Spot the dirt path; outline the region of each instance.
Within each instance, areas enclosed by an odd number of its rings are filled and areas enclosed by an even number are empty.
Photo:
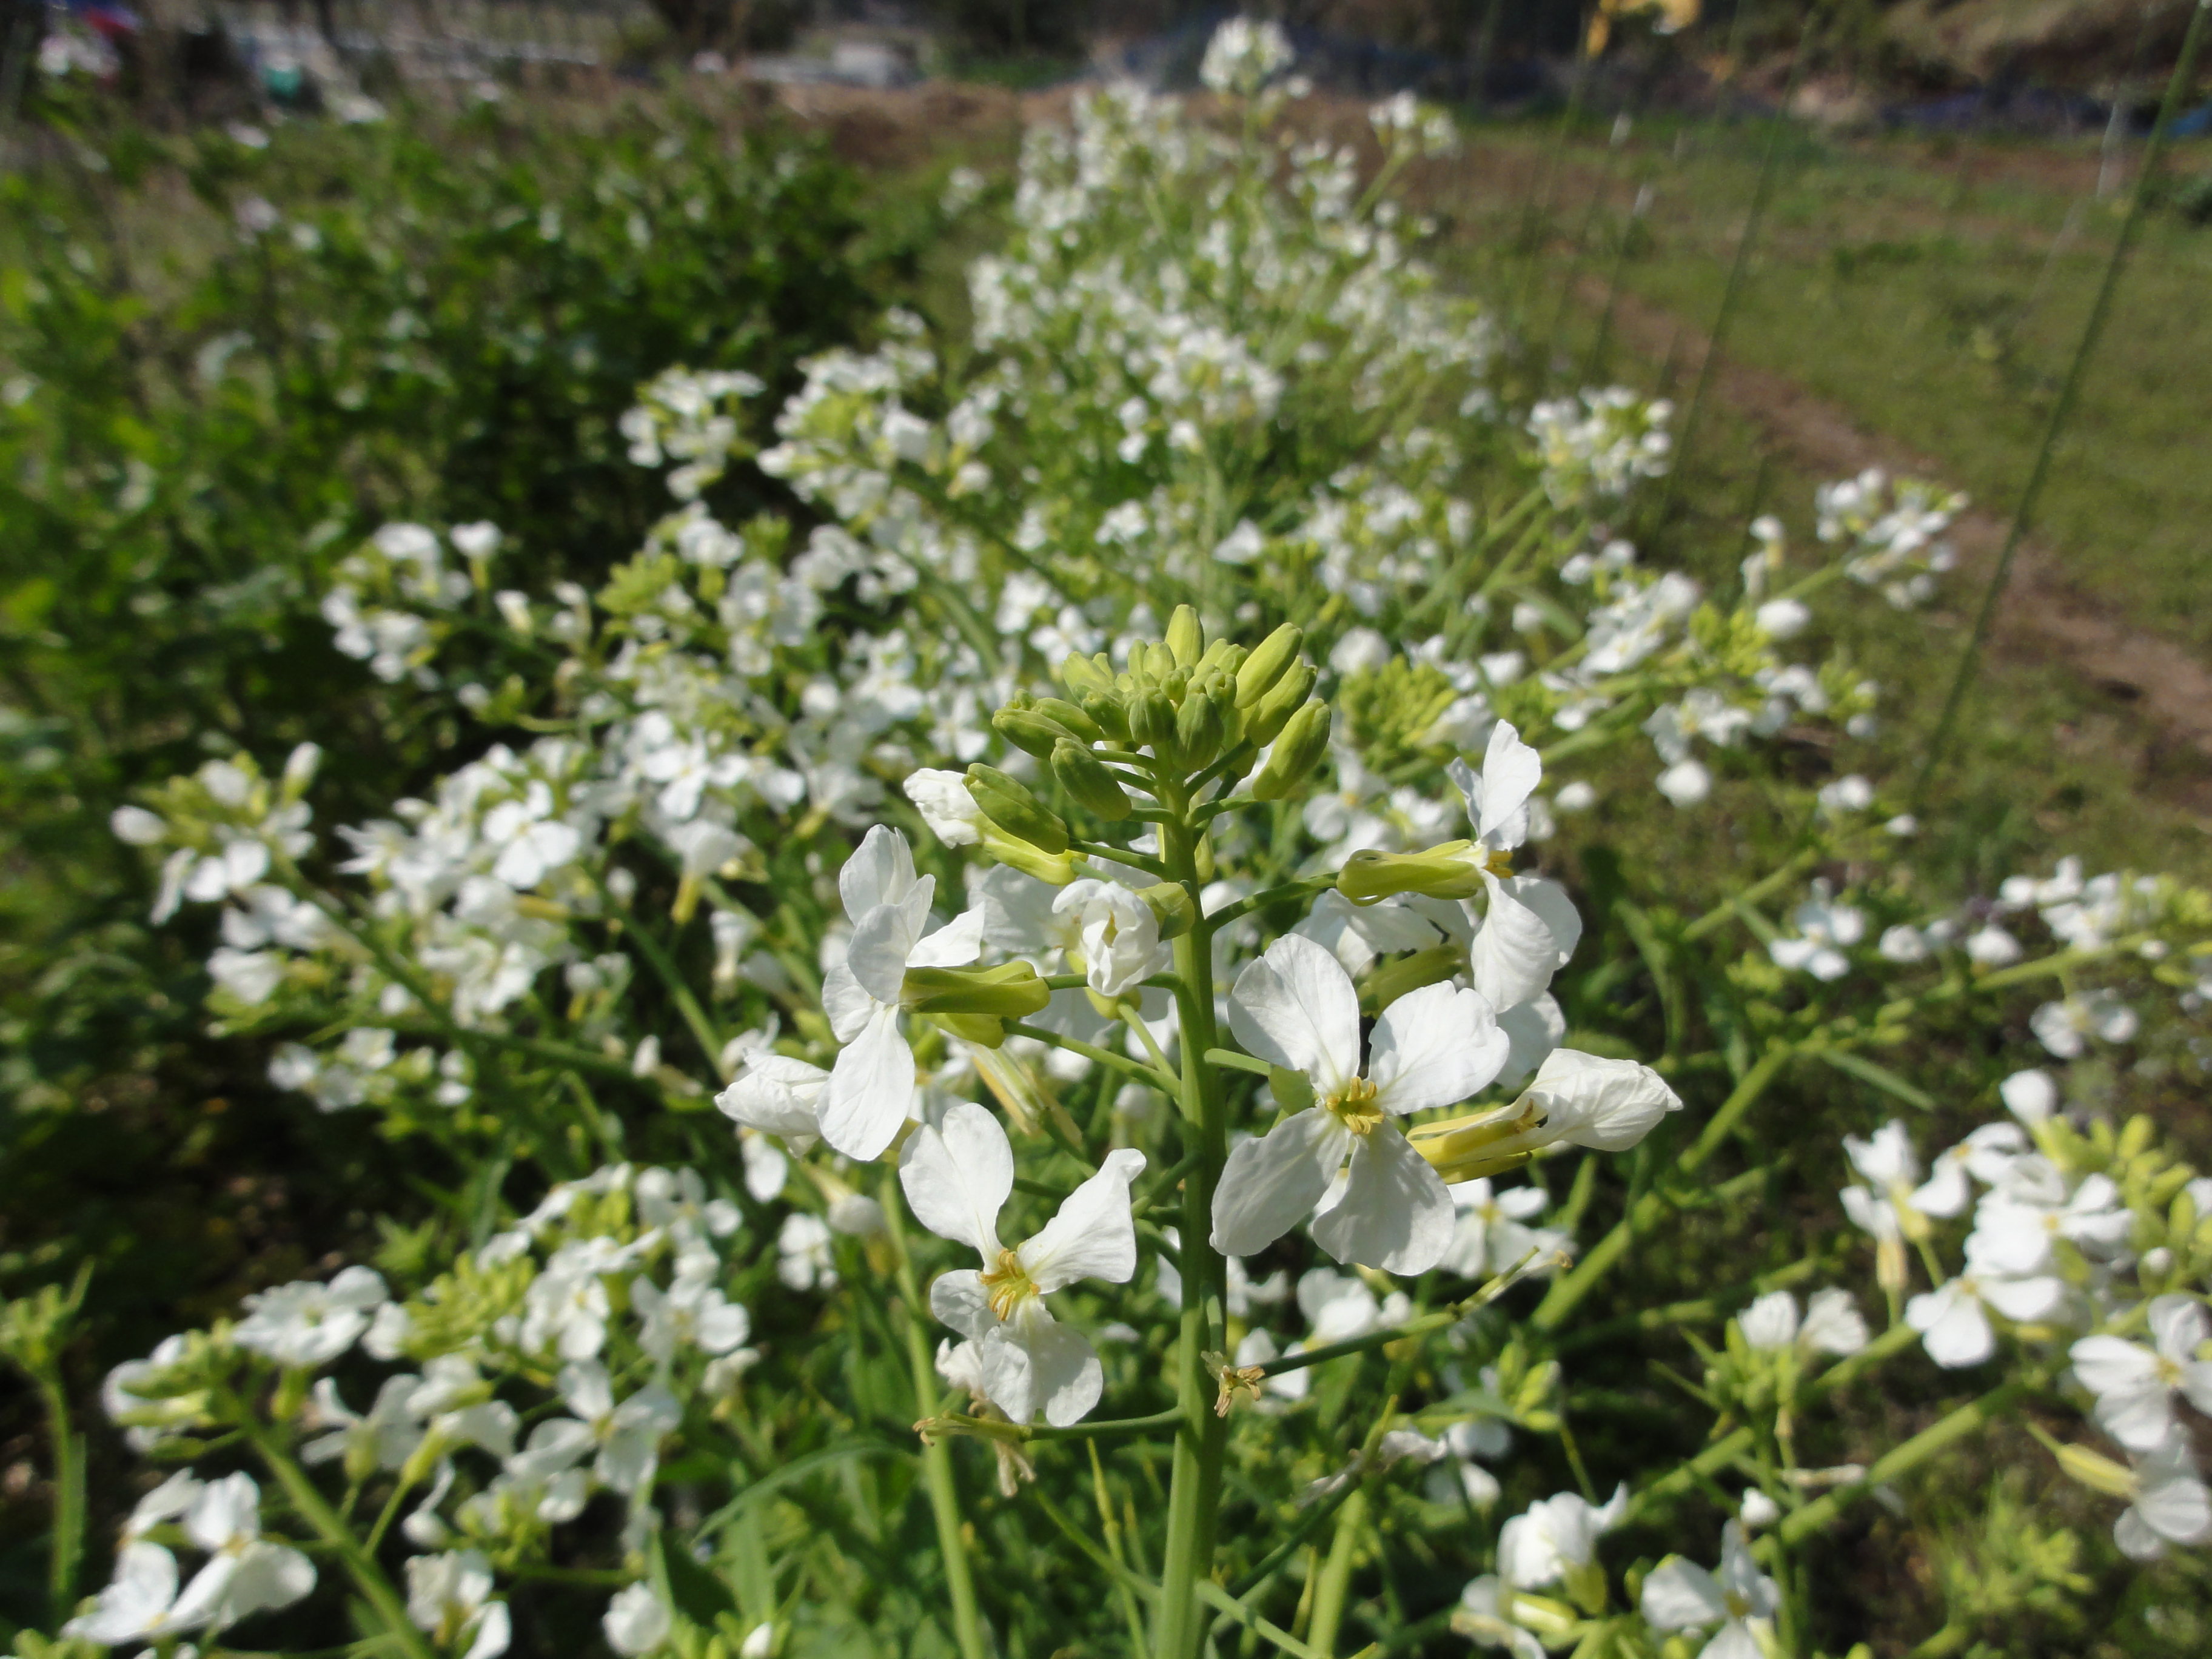
[[[2001,658],[2030,664],[2057,659],[2152,727],[2143,758],[2145,775],[2166,785],[2196,812],[2212,813],[2212,671],[2172,641],[2129,627],[2112,610],[2070,580],[2058,551],[2031,537],[2019,550],[1993,624],[1991,647]],[[1844,410],[1813,395],[1785,377],[1723,357],[1717,364],[1709,394],[1761,428],[1784,454],[1809,473],[1838,478],[1871,467],[1942,479],[1942,466],[1895,440],[1863,430]],[[1623,291],[1616,301],[1614,327],[1626,343],[1653,362],[1673,358],[1680,386],[1692,384],[1710,346],[1708,337],[1666,311]],[[1961,516],[1953,532],[1971,592],[1985,582],[2002,544],[2008,520],[1999,513],[1976,507]],[[1585,278],[1579,295],[1595,309],[1606,303],[1604,284]]]

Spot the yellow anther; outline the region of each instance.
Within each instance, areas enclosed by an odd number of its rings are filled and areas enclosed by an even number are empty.
[[[1502,878],[1512,874],[1511,853],[1504,849],[1486,849],[1480,861],[1482,866],[1490,875]]]
[[[1366,1136],[1383,1121],[1384,1114],[1376,1104],[1377,1087],[1365,1078],[1353,1078],[1324,1098],[1322,1103],[1357,1135]]]
[[[1016,1251],[1010,1249],[1000,1249],[996,1266],[980,1275],[980,1282],[987,1292],[993,1312],[1002,1322],[1009,1319],[1021,1303],[1038,1294]]]

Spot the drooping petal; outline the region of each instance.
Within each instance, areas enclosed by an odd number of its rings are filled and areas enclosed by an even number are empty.
[[[1552,886],[1535,878],[1515,878],[1502,881],[1491,877],[1486,880],[1489,903],[1483,924],[1469,947],[1470,981],[1497,1008],[1511,1008],[1544,994],[1563,958],[1560,944],[1552,925],[1540,912],[1523,901],[1530,889]]]
[[[1371,1033],[1368,1075],[1378,1091],[1376,1103],[1388,1112],[1401,1115],[1454,1104],[1468,1099],[1494,1079],[1510,1054],[1510,1039],[1499,1029],[1491,1005],[1480,993],[1441,983],[1423,987],[1397,1000],[1383,1012]]]
[[[971,908],[943,927],[917,940],[906,958],[907,965],[917,967],[963,966],[974,962],[982,948],[986,916],[981,908]]]
[[[1656,1072],[1633,1060],[1604,1058],[1563,1048],[1546,1058],[1528,1092],[1528,1098],[1544,1107],[1546,1139],[1615,1152],[1637,1146],[1665,1115],[1680,1109],[1680,1101]]]
[[[1138,1254],[1130,1210],[1129,1185],[1146,1166],[1145,1154],[1129,1148],[1111,1152],[1099,1171],[1072,1192],[1047,1225],[1018,1249],[1024,1266],[1040,1292],[1049,1293],[1085,1277],[1125,1284],[1134,1273]]]
[[[864,989],[846,963],[841,962],[832,964],[823,977],[823,999],[824,1012],[834,1035],[842,1044],[854,1042],[884,1003]]]
[[[1664,1562],[1644,1578],[1638,1606],[1646,1622],[1661,1630],[1695,1629],[1728,1618],[1728,1607],[1717,1580],[1707,1569],[1677,1557]]]
[[[1012,1190],[1014,1170],[1011,1145],[997,1119],[980,1104],[961,1102],[946,1110],[941,1127],[923,1126],[901,1150],[901,1183],[915,1216],[931,1232],[973,1248],[989,1262],[1001,1249],[995,1229],[998,1216]]]
[[[1277,1123],[1266,1135],[1239,1143],[1231,1152],[1215,1194],[1211,1241],[1214,1249],[1230,1256],[1255,1255],[1310,1215],[1349,1153],[1352,1134],[1331,1112],[1313,1107]]]
[[[1048,1424],[1064,1428],[1085,1418],[1096,1406],[1103,1390],[1103,1366],[1091,1343],[1080,1332],[1057,1321],[1045,1310],[1033,1305],[1005,1330],[1008,1347],[1020,1350],[1026,1359],[1032,1409],[1041,1408]]]
[[[841,1051],[821,1096],[821,1136],[836,1150],[861,1161],[873,1160],[889,1146],[907,1118],[914,1091],[917,1070],[912,1051],[900,1030],[896,1006],[878,1005],[859,1037]]]
[[[1330,1091],[1358,1075],[1360,1057],[1358,999],[1350,979],[1333,954],[1312,940],[1291,933],[1277,939],[1239,975],[1231,994],[1229,1016],[1233,1033],[1248,1051],[1272,1064],[1305,1073],[1319,1090]]]
[[[976,1271],[963,1269],[942,1274],[930,1286],[930,1305],[933,1316],[963,1335],[979,1342],[999,1328],[999,1322],[989,1306],[989,1298]]]
[[[1314,1240],[1337,1259],[1401,1274],[1419,1274],[1436,1266],[1450,1243],[1456,1217],[1448,1188],[1433,1167],[1387,1121],[1354,1141],[1347,1180],[1337,1201],[1316,1218],[1311,1230]]]
[[[881,904],[897,904],[916,882],[912,854],[902,834],[886,826],[876,825],[870,830],[859,848],[839,871],[839,890],[849,920],[857,924],[868,911]]]
[[[735,1121],[770,1133],[787,1136],[818,1134],[817,1104],[830,1073],[805,1060],[765,1050],[754,1050],[746,1055],[744,1069],[715,1098],[715,1106]]]

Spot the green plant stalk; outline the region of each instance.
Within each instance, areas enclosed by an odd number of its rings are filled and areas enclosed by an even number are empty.
[[[1356,1555],[1359,1534],[1366,1521],[1367,1497],[1364,1482],[1342,1505],[1338,1516],[1328,1553],[1316,1583],[1305,1643],[1314,1654],[1325,1657],[1334,1653]]]
[[[434,1650],[410,1617],[404,1601],[370,1553],[327,1502],[299,1463],[280,1446],[268,1427],[259,1421],[250,1406],[234,1399],[230,1402],[241,1433],[283,1488],[295,1510],[342,1560],[355,1584],[384,1624],[391,1644],[410,1659],[436,1659]]]
[[[962,1659],[989,1659],[990,1650],[984,1638],[961,1516],[949,1444],[933,1437],[922,1443],[922,1464],[951,1605],[953,1632]],[[883,1207],[905,1313],[905,1340],[919,1417],[933,1415],[939,1391],[934,1366],[919,1310],[925,1306],[906,1243],[902,1195],[896,1190],[896,1176],[887,1174]]]
[[[1198,1156],[1184,1182],[1182,1248],[1183,1299],[1176,1352],[1177,1402],[1182,1422],[1175,1443],[1158,1611],[1152,1637],[1157,1659],[1195,1659],[1205,1631],[1199,1587],[1211,1581],[1227,1423],[1215,1410],[1215,1390],[1203,1358],[1211,1340],[1209,1306],[1224,1293],[1225,1265],[1209,1243],[1214,1191],[1226,1156],[1226,1129],[1219,1074],[1203,1057],[1217,1042],[1212,974],[1212,925],[1202,921],[1173,943],[1182,1028],[1181,1102],[1187,1143]],[[1176,820],[1163,826],[1162,849],[1172,872],[1197,905],[1200,890],[1193,834],[1182,819],[1188,799],[1176,799]]]
[[[1956,1409],[1876,1461],[1860,1481],[1834,1490],[1785,1518],[1778,1531],[1784,1544],[1795,1543],[1826,1527],[1850,1503],[1914,1468],[2002,1415],[2029,1392],[2027,1383],[2012,1381]]]
[[[1670,1205],[1665,1196],[1656,1192],[1644,1194],[1567,1277],[1556,1281],[1531,1319],[1540,1331],[1554,1331],[1625,1252],[1636,1236],[1656,1224]],[[1696,1172],[1713,1154],[1797,1050],[1785,1044],[1771,1049],[1748,1072],[1713,1115],[1697,1140],[1677,1160],[1676,1169],[1684,1176]]]
[[[74,1613],[85,1528],[86,1489],[83,1437],[73,1433],[66,1392],[58,1367],[42,1370],[33,1376],[49,1421],[54,1468],[54,1493],[49,1562],[48,1590],[50,1614],[56,1630]]]
[[[2069,419],[2100,340],[2163,156],[2180,100],[2192,83],[2210,0],[2198,0],[2160,104],[2136,187],[2058,395],[2052,406],[2037,454],[1978,607],[1974,623],[1923,757],[1910,799],[1911,811],[1920,811],[1948,743],[1965,696],[1976,675],[1998,605],[2021,542],[2025,538],[2048,477],[2059,437]]]

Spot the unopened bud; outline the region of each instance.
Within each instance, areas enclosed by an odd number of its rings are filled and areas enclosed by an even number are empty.
[[[1155,689],[1140,691],[1127,705],[1131,740],[1141,745],[1148,746],[1163,763],[1170,766],[1177,764],[1175,707],[1164,692]]]
[[[901,1000],[903,1006],[921,1014],[981,1014],[1000,1018],[1018,1018],[1042,1011],[1050,1000],[1050,990],[1029,963],[1018,961],[992,968],[952,967],[919,967],[908,969],[902,982]]]
[[[1178,667],[1174,653],[1164,642],[1154,642],[1145,647],[1143,653],[1143,667],[1154,679],[1163,681]],[[1136,665],[1133,653],[1133,668]]]
[[[1127,817],[1133,808],[1133,801],[1114,774],[1086,744],[1064,739],[1052,751],[1052,769],[1055,778],[1081,807],[1102,819],[1115,823]]]
[[[1275,740],[1292,715],[1305,703],[1316,678],[1316,671],[1310,665],[1300,663],[1286,671],[1267,694],[1248,709],[1245,736],[1249,741],[1261,747]]]
[[[1178,605],[1171,617],[1165,635],[1165,642],[1177,665],[1188,670],[1197,663],[1205,647],[1202,627],[1196,609],[1186,604]]]
[[[1419,854],[1397,854],[1365,851],[1353,853],[1340,872],[1337,885],[1340,894],[1357,903],[1370,903],[1384,897],[1409,891],[1438,898],[1465,898],[1482,890],[1484,866],[1468,855],[1472,843],[1462,841],[1446,843]]]
[[[1062,662],[1060,672],[1061,680],[1072,694],[1079,697],[1087,691],[1113,690],[1114,676],[1103,653],[1096,657],[1087,657],[1072,651]]]
[[[1187,888],[1177,883],[1164,882],[1138,890],[1138,895],[1152,911],[1158,922],[1159,938],[1165,942],[1188,932],[1197,920],[1197,909]]]
[[[1080,743],[1093,743],[1102,740],[1105,735],[1091,715],[1075,703],[1059,698],[1039,698],[1034,706],[1034,713],[1062,725]]]
[[[1298,657],[1303,646],[1303,632],[1296,624],[1284,623],[1250,653],[1237,672],[1237,703],[1246,708],[1260,702]]]
[[[1193,771],[1208,765],[1222,748],[1223,724],[1218,708],[1211,699],[1200,695],[1187,695],[1176,714],[1176,744],[1182,766]]]
[[[1088,872],[1082,854],[1070,851],[1049,854],[1030,842],[1013,836],[987,817],[978,821],[981,851],[996,860],[1055,887],[1064,887]]]
[[[2128,1467],[2082,1446],[2060,1443],[2054,1448],[2057,1461],[2068,1476],[2094,1491],[2115,1498],[2132,1499],[2138,1492],[2136,1476]]]
[[[1057,743],[1077,736],[1073,731],[1037,709],[1004,708],[992,717],[991,726],[1012,745],[1038,758],[1048,758]]]
[[[1066,853],[1069,844],[1065,824],[1037,799],[1026,787],[1000,770],[979,763],[970,764],[966,775],[969,791],[981,811],[1009,834],[1050,855]]]
[[[1288,721],[1275,741],[1268,759],[1250,786],[1255,799],[1270,801],[1284,799],[1307,776],[1326,752],[1333,719],[1328,705],[1316,701],[1304,704]]]
[[[1127,742],[1131,736],[1126,708],[1121,696],[1110,688],[1087,690],[1080,694],[1080,707],[1097,724],[1105,738],[1118,742]]]

